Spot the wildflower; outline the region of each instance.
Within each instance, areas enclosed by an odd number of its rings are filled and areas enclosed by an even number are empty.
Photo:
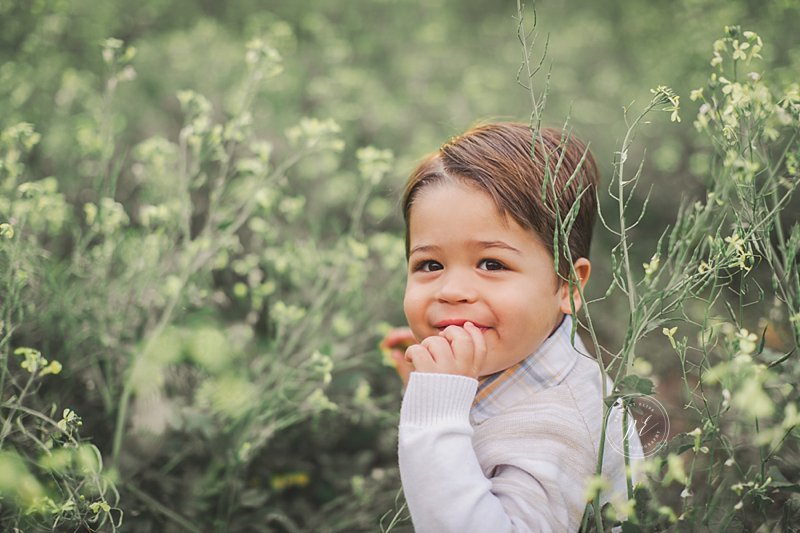
[[[290,221],[294,220],[304,211],[306,199],[304,196],[296,196],[294,197],[287,197],[281,200],[278,207],[279,211]]]
[[[700,274],[704,274],[710,271],[711,270],[711,266],[708,262],[704,261],[701,261],[700,265],[698,267],[698,271]]]
[[[793,403],[789,403],[785,406],[784,415],[784,419],[781,424],[782,428],[787,429],[787,430],[796,426],[800,425],[800,415],[795,404]]]
[[[0,226],[0,238],[5,238],[9,240],[13,239],[14,235],[14,229],[12,225],[8,223],[2,223]]]
[[[674,336],[676,334],[678,327],[666,328],[666,327],[662,329],[662,333],[668,338],[673,349],[676,349],[677,345]]]
[[[690,100],[695,101],[703,98],[703,88],[697,88],[699,89],[695,89],[690,92]]]
[[[722,406],[723,408],[727,408],[729,406],[731,397],[730,391],[726,388],[722,390],[722,393],[723,399]]]
[[[282,301],[277,301],[272,308],[272,312],[275,319],[278,324],[284,326],[295,324],[304,318],[306,314],[306,310],[304,308],[291,304],[287,304]]]
[[[246,284],[242,282],[236,282],[233,287],[233,293],[237,298],[242,299],[246,297],[248,292],[248,288]]]
[[[371,185],[377,185],[391,169],[393,158],[393,154],[391,150],[380,150],[372,146],[368,146],[357,150],[356,154],[358,161],[359,170],[362,177]]]
[[[656,272],[660,265],[660,254],[656,252],[651,258],[650,263],[643,263],[644,270],[647,277],[651,276]]]
[[[245,60],[250,67],[260,66],[260,71],[257,73],[259,78],[265,78],[273,77],[281,73],[283,70],[282,58],[278,50],[271,46],[261,38],[254,38],[246,44],[247,51],[245,56]]]
[[[678,518],[670,507],[666,506],[662,506],[657,509],[658,514],[664,516],[672,523],[677,522]]]
[[[635,358],[633,365],[633,373],[642,376],[648,376],[652,374],[653,368],[651,364],[647,361],[641,358]]]
[[[312,355],[310,360],[314,373],[322,376],[322,380],[325,385],[330,384],[332,377],[331,371],[332,372],[334,365],[332,358],[328,355],[317,350]]]
[[[724,239],[728,244],[729,251],[730,251],[736,254],[737,264],[742,270],[749,271],[752,267],[753,255],[747,242],[735,231],[732,235]]]
[[[110,505],[104,500],[99,500],[101,501],[94,502],[89,505],[89,507],[92,512],[97,514],[101,511],[105,513],[109,513],[111,509]]]
[[[341,128],[333,119],[322,120],[304,117],[300,120],[299,124],[287,130],[286,135],[292,145],[302,147],[308,149],[322,149],[331,150],[335,152],[341,152],[344,148],[345,142],[337,137],[341,132]]]
[[[41,356],[41,352],[31,348],[21,347],[14,350],[14,354],[23,356],[24,360],[19,364],[22,368],[27,370],[31,374],[35,373],[41,367],[47,364],[47,360]]]
[[[124,44],[122,40],[114,38],[107,38],[103,43],[103,47],[102,56],[104,63],[110,64],[113,60],[116,54],[116,50],[121,49]]]
[[[775,407],[772,401],[763,388],[758,379],[748,379],[737,392],[733,400],[734,405],[749,415],[754,417],[763,418],[771,416]]]
[[[671,452],[667,457],[667,472],[662,482],[664,485],[668,485],[671,481],[677,481],[685,485],[688,484],[688,478],[685,472],[683,460],[677,455]]]
[[[741,354],[750,355],[755,351],[757,345],[758,337],[755,333],[750,332],[746,329],[740,329],[736,336],[738,339],[739,350]]]
[[[240,462],[245,462],[250,458],[252,450],[252,444],[249,442],[244,442],[239,449],[237,456]]]
[[[342,337],[346,337],[352,334],[354,330],[354,325],[351,319],[344,313],[337,313],[332,320],[332,328],[336,335]]]
[[[328,410],[332,411],[338,409],[338,406],[327,397],[322,389],[323,388],[316,388],[306,400],[305,403],[313,412],[318,413]]]
[[[359,260],[363,260],[367,258],[369,254],[369,248],[367,244],[359,241],[352,238],[347,238],[347,244],[349,251],[355,258]]]
[[[44,376],[50,374],[59,374],[63,368],[60,362],[56,361],[52,361],[46,366],[42,369],[41,376]]]
[[[693,495],[691,491],[690,491],[688,487],[685,487],[682,491],[680,495],[681,498],[684,499],[691,497]]]
[[[360,475],[355,475],[351,477],[351,487],[354,494],[357,498],[362,498],[366,495],[365,488],[366,481],[364,477]]]
[[[274,491],[281,491],[293,487],[304,487],[308,485],[310,481],[309,475],[305,472],[292,472],[271,476],[270,483]]]
[[[745,42],[739,43],[739,40],[734,40],[732,44],[733,50],[732,57],[735,61],[739,60],[743,61],[747,59],[747,56],[745,52],[750,46],[749,42]]]
[[[680,122],[679,109],[679,104],[680,96],[676,95],[672,89],[666,86],[661,85],[650,91],[655,97],[656,103],[670,104],[665,107],[664,106],[663,111],[671,112],[670,120],[673,122]]]
[[[64,408],[62,415],[62,419],[58,421],[56,425],[60,430],[64,432],[68,432],[72,429],[82,426],[82,421],[80,417],[72,410],[68,408]]]
[[[587,502],[592,500],[603,492],[610,488],[609,484],[606,478],[601,475],[594,475],[587,480],[584,494]]]

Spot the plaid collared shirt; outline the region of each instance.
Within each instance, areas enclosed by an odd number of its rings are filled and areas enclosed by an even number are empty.
[[[479,423],[509,408],[530,401],[531,394],[559,384],[573,368],[582,354],[587,354],[586,348],[576,333],[574,347],[571,340],[572,317],[566,314],[561,324],[534,353],[518,363],[504,370],[481,379],[470,413],[472,423]]]

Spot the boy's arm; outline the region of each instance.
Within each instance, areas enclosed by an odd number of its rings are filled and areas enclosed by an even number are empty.
[[[399,441],[400,472],[406,498],[416,532],[464,532],[559,531],[567,528],[569,522],[567,505],[562,496],[560,484],[559,473],[548,463],[504,466],[491,481],[485,477],[472,446],[472,428],[469,422],[469,412],[477,387],[477,381],[464,376],[414,372],[411,376],[401,410]]]

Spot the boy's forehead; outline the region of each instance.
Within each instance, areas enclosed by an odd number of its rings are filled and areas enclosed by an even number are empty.
[[[408,246],[409,253],[417,246],[439,244],[435,241],[453,243],[458,242],[474,248],[488,247],[487,243],[502,242],[520,251],[530,246],[545,246],[544,241],[533,229],[522,226],[510,213],[502,211],[496,201],[490,194],[472,184],[459,181],[445,181],[428,186],[421,190],[410,207],[408,222]]]

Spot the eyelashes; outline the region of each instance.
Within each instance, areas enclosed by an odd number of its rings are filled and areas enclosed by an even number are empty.
[[[478,264],[485,267],[483,269],[491,271],[504,270],[506,269],[506,266],[500,261],[493,259],[484,259]]]
[[[413,263],[412,271],[417,272],[432,272],[437,271],[443,269],[442,265],[436,261],[432,260],[421,260]]]
[[[412,263],[412,272],[433,272],[443,270],[444,266],[437,261],[429,259],[424,259]],[[499,271],[506,270],[509,268],[501,261],[491,258],[487,258],[481,260],[476,267],[481,270],[492,271]]]

